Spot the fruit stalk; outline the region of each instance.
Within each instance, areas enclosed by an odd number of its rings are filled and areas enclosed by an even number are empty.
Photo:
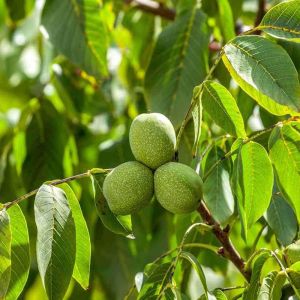
[[[219,254],[228,259],[233,263],[249,283],[251,276],[251,272],[245,269],[245,262],[238,252],[235,248],[230,239],[228,229],[226,226],[223,230],[220,225],[213,217],[203,201],[201,201],[198,211],[202,218],[204,222],[213,227],[213,232],[216,237],[222,245],[218,252]]]

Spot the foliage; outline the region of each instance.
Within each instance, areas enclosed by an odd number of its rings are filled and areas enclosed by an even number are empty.
[[[244,299],[276,300],[300,297],[300,245],[299,241],[300,196],[300,0],[281,1],[277,0],[171,0],[156,1],[120,0],[44,0],[0,0],[0,299],[10,300],[19,299]],[[162,208],[154,197],[148,206],[133,215],[119,216],[112,213],[103,194],[103,182],[108,172],[122,163],[134,160],[129,143],[129,125],[137,115],[150,111],[162,113],[171,120],[177,135],[174,159],[195,169],[203,181],[203,198],[197,210],[189,214],[173,215]]]

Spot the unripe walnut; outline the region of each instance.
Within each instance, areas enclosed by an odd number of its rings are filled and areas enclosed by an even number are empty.
[[[132,152],[135,158],[152,169],[156,169],[163,164],[172,160],[174,156],[174,150],[176,142],[176,138],[175,131],[172,124],[168,118],[159,113],[151,113],[147,114],[141,114],[134,119],[131,125],[129,135],[130,144]]]
[[[158,201],[165,209],[175,214],[188,213],[193,211],[197,208],[202,197],[202,181],[199,175],[190,167],[180,163],[171,162],[166,164],[165,164],[157,169],[154,176],[154,184],[155,194]]]
[[[103,193],[112,212],[117,215],[126,215],[134,213],[146,206],[150,201],[153,195],[153,174],[151,170],[139,162],[131,161],[120,165],[111,171],[105,178],[103,186]]]

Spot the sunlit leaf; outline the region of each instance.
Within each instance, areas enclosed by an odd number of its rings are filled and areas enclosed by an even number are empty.
[[[233,38],[235,37],[235,28],[233,16],[230,4],[228,0],[218,0],[217,3],[218,3],[219,13],[219,19],[221,30],[223,33],[225,42],[227,42]]]
[[[160,35],[157,42],[148,68],[145,77],[145,89],[151,111],[159,112],[164,114],[170,118],[176,129],[182,121],[189,107],[192,96],[193,88],[203,80],[206,74],[208,67],[208,47],[209,37],[205,14],[200,9],[194,9],[185,12],[177,17],[175,21],[164,29]]]
[[[286,52],[279,46],[265,38],[258,36],[238,36],[225,46],[224,51],[223,60],[231,75],[244,91],[257,101],[261,106],[273,114],[277,115],[294,114],[300,111],[300,86],[297,71],[291,59]]]
[[[0,249],[0,299],[3,299],[7,292],[11,275],[11,230],[9,217],[6,211],[7,210],[1,210],[0,213]]]
[[[243,119],[235,100],[228,90],[223,86],[217,82],[209,81],[203,82],[202,104],[204,108],[215,122],[228,133],[234,136],[245,138],[246,136]]]
[[[89,286],[90,271],[91,255],[91,244],[90,237],[86,222],[82,213],[80,205],[78,200],[75,194],[71,188],[68,184],[64,183],[57,186],[64,191],[68,200],[72,213],[75,225],[76,233],[76,256],[74,268],[73,272],[73,276],[78,283],[86,290]]]
[[[11,276],[7,293],[5,300],[14,300],[18,298],[24,287],[26,283],[28,277],[30,266],[30,259],[29,236],[27,227],[27,223],[22,211],[18,205],[14,205],[8,210],[8,214],[10,219],[12,239],[11,242]]]
[[[270,137],[269,142],[270,157],[274,167],[278,186],[285,199],[287,199],[295,211],[299,222],[300,218],[300,204],[299,200],[300,190],[300,122],[294,122],[293,123],[284,125],[285,126],[274,128]]]
[[[239,213],[244,227],[243,229],[246,238],[247,235],[247,229],[251,226],[261,217],[268,207],[271,199],[273,184],[273,172],[271,162],[264,147],[257,143],[251,141],[240,147],[238,155],[234,162],[233,179],[234,190],[238,201]]]
[[[264,17],[259,27],[261,29],[271,35],[277,38],[289,39],[295,41],[300,42],[300,0],[295,0],[291,1],[280,3],[269,10]]]
[[[56,187],[48,185],[42,185],[36,195],[34,207],[35,215],[35,220],[37,227],[37,261],[40,275],[49,299],[55,299],[59,300],[63,298],[66,292],[72,276],[75,261],[76,249],[76,235],[74,222],[69,204],[64,191]]]

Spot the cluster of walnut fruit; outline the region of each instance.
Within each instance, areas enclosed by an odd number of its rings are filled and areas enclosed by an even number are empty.
[[[115,168],[106,176],[103,186],[103,193],[112,212],[117,215],[126,215],[134,213],[140,210],[148,204],[154,195],[158,202],[167,210],[176,214],[193,212],[198,207],[202,194],[202,181],[200,177],[191,167],[177,162],[173,162],[175,151],[176,137],[174,127],[168,118],[161,114],[157,113],[139,114],[133,121],[130,128],[129,136],[130,146],[136,161],[130,161],[122,164]]]

